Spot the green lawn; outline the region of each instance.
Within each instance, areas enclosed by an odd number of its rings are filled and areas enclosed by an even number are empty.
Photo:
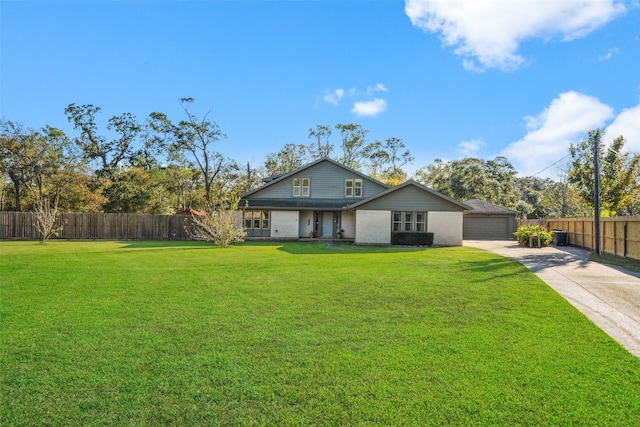
[[[633,271],[640,272],[640,260],[607,254],[604,253],[598,256],[595,252],[592,252],[590,256],[590,261],[593,261],[605,264],[620,266],[628,269]]]
[[[627,352],[520,264],[487,252],[464,247],[419,249],[354,247],[326,248],[322,243],[246,243],[223,249],[198,242],[51,242],[47,244],[2,241],[0,245],[0,344],[1,400],[0,425],[445,425],[640,425],[640,360]]]

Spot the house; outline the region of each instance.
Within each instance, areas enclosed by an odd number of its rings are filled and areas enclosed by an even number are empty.
[[[513,234],[516,230],[516,216],[519,212],[497,205],[476,199],[470,199],[463,203],[472,209],[464,216],[463,231],[463,238],[466,240],[511,240],[515,238]]]
[[[266,184],[242,195],[239,205],[243,210],[243,217],[248,239],[257,238],[281,240],[313,237],[324,238],[341,238],[353,240],[357,244],[391,244],[394,233],[434,233],[434,245],[458,245],[462,244],[463,214],[470,207],[411,180],[396,187],[391,187],[360,172],[325,157],[285,174],[266,180]]]

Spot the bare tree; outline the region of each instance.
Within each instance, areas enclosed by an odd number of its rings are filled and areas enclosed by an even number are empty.
[[[236,209],[236,205],[228,206],[220,206],[213,210],[208,211],[205,215],[200,215],[192,214],[191,219],[191,223],[187,230],[192,239],[211,242],[222,247],[226,247],[235,242],[243,242],[246,232],[242,223],[242,217],[239,210]]]
[[[59,215],[58,210],[58,206],[59,194],[55,194],[52,204],[47,197],[39,197],[37,201],[35,212],[32,212],[35,220],[35,226],[41,242],[43,245],[50,237],[57,237],[64,227],[61,225],[56,225],[57,220]]]

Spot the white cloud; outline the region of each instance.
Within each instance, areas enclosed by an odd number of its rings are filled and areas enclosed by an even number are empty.
[[[413,25],[430,32],[438,33],[444,46],[454,48],[455,53],[464,59],[463,64],[466,69],[477,71],[487,68],[496,68],[506,71],[516,69],[525,63],[525,59],[517,53],[520,42],[534,38],[557,38],[566,41],[581,37],[612,20],[621,14],[626,10],[622,2],[615,0],[573,0],[569,1],[509,0],[405,0],[405,11]]]
[[[610,59],[615,55],[619,53],[619,48],[612,48],[605,54],[598,56],[598,60],[601,61],[605,61]]]
[[[376,86],[371,86],[367,88],[367,95],[369,95],[369,96],[377,92],[386,92],[388,91],[387,87],[383,84],[381,83],[377,83]]]
[[[355,102],[351,112],[359,116],[373,116],[377,115],[386,110],[387,106],[387,100],[376,98],[370,101],[361,101]]]
[[[353,108],[349,111],[358,116],[374,116],[386,110],[387,106],[387,100],[380,98],[366,99],[372,97],[375,93],[382,92],[388,92],[388,88],[382,83],[378,83],[374,86],[368,86],[366,91],[360,90],[356,87],[352,87],[347,90],[340,88],[333,91],[326,91],[322,98],[326,102],[337,106],[342,99],[346,97],[354,101]]]
[[[484,141],[477,139],[466,141],[461,141],[458,146],[459,147],[458,151],[463,155],[468,157],[473,155],[479,151],[481,147],[485,145]]]
[[[640,152],[640,105],[624,110],[620,113],[606,130],[605,138],[605,142],[609,143],[614,139],[621,135],[625,137],[625,142],[624,151]]]
[[[600,102],[597,98],[580,93],[572,91],[560,94],[539,116],[531,116],[525,117],[528,133],[520,140],[511,144],[503,150],[501,154],[507,157],[514,165],[521,175],[528,176],[536,173],[567,155],[570,143],[575,143],[585,137],[588,131],[603,126],[606,121],[613,117],[613,109],[609,106]],[[544,176],[553,176],[555,171],[549,169]]]
[[[340,102],[339,101],[343,98],[345,92],[344,89],[339,88],[331,92],[326,91],[324,96],[323,97],[324,101],[331,104],[336,105]]]

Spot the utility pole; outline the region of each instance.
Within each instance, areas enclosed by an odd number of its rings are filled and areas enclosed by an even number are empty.
[[[594,249],[597,255],[601,255],[600,234],[600,178],[599,153],[601,134],[601,129],[590,131],[590,138],[593,144],[594,168],[594,232],[595,236]]]

